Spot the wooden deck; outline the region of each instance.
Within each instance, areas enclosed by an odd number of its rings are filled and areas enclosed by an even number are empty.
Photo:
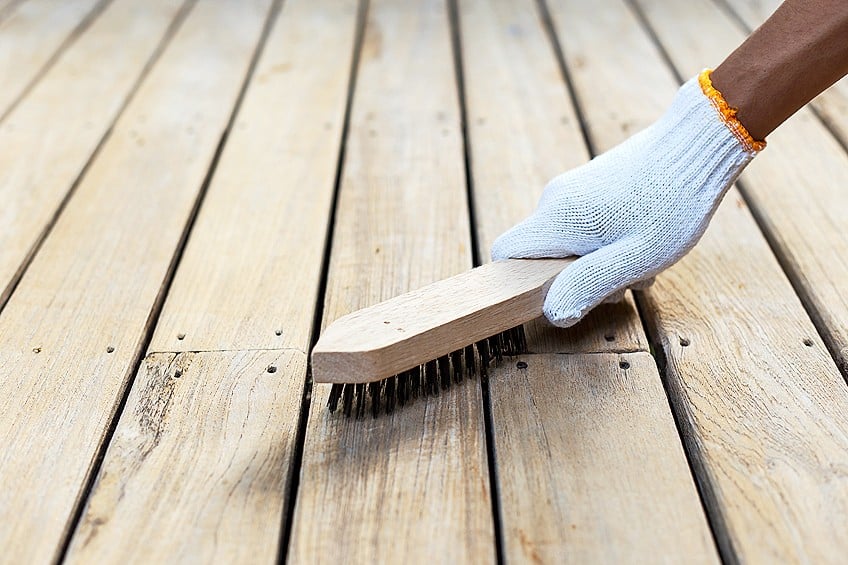
[[[845,563],[848,546],[848,234],[848,81],[840,82],[784,125],[729,193],[699,246],[646,292],[600,308],[574,329],[558,330],[541,321],[526,326],[532,353],[506,362],[488,376],[375,419],[350,420],[326,410],[328,388],[309,381],[308,351],[323,326],[342,314],[485,262],[494,237],[531,212],[546,181],[649,125],[667,106],[681,80],[721,60],[778,4],[778,0],[282,0],[0,0],[0,485],[0,563],[328,562]]]

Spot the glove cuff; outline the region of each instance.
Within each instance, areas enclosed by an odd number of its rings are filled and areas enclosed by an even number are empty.
[[[698,75],[698,81],[702,91],[716,110],[723,122],[748,152],[755,153],[763,150],[766,146],[765,140],[755,140],[749,133],[742,123],[738,120],[737,115],[738,109],[729,105],[722,94],[713,85],[711,79],[712,69],[705,69]]]

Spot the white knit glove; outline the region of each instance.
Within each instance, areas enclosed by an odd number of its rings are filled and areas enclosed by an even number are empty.
[[[492,259],[581,256],[558,275],[547,295],[543,312],[553,324],[564,327],[574,325],[591,309],[605,300],[621,298],[627,288],[647,286],[654,276],[683,257],[701,237],[724,194],[765,143],[753,140],[712,85],[708,69],[682,86],[669,109],[655,124],[586,164],[557,177],[547,185],[534,214],[499,237],[492,246]]]

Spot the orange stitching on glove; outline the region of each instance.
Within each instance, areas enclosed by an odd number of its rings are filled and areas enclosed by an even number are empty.
[[[711,78],[712,69],[705,69],[700,74],[698,78],[702,91],[719,113],[725,123],[734,135],[740,141],[747,151],[754,152],[758,152],[765,148],[767,142],[755,140],[749,133],[742,123],[736,117],[738,110],[728,104],[723,95],[712,85]]]

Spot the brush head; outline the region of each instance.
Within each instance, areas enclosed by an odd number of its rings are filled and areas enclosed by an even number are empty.
[[[415,369],[431,359],[437,359],[463,349],[466,344],[484,340],[541,316],[545,295],[553,279],[572,259],[518,259],[494,262],[465,272],[338,318],[325,329],[312,351],[311,364],[313,379],[315,383],[366,383],[377,381]]]
[[[526,353],[527,347],[523,326],[518,326],[462,348],[384,379],[367,383],[337,383],[332,385],[328,403],[329,411],[334,412],[340,408],[345,416],[361,418],[369,411],[375,419],[382,413],[390,414],[399,406],[403,406],[422,396],[434,396],[466,379],[486,375],[490,366],[501,362],[504,356],[512,356]]]

